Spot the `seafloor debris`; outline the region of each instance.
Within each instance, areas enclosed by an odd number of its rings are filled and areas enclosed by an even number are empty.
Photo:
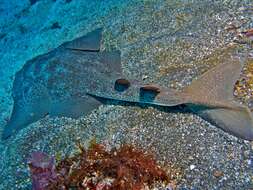
[[[130,145],[124,145],[117,149],[113,149],[108,152],[102,144],[92,143],[91,144],[87,151],[82,145],[78,145],[80,152],[72,157],[66,158],[59,162],[56,168],[51,164],[55,162],[44,153],[33,153],[29,163],[32,177],[33,188],[37,190],[44,189],[52,190],[55,189],[78,189],[83,190],[87,189],[94,190],[138,190],[150,188],[157,182],[161,182],[168,183],[170,179],[169,178],[165,171],[158,166],[154,158],[151,154],[145,153],[141,150],[137,149]]]
[[[253,28],[249,29],[243,31],[239,33],[238,32],[237,39],[234,41],[237,43],[243,44],[247,44],[252,45],[253,37]]]
[[[251,29],[249,29],[241,33],[248,37],[253,37],[253,28]]]

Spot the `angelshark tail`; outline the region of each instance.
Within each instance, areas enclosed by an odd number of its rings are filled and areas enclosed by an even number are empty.
[[[246,56],[235,56],[232,53],[223,57],[222,63],[205,73],[196,80],[194,80],[191,84],[180,91],[174,89],[161,87],[155,84],[148,84],[144,85],[134,81],[130,81],[124,78],[116,80],[115,85],[118,83],[124,87],[119,92],[115,91],[110,94],[105,92],[101,93],[97,92],[89,92],[89,94],[101,97],[125,101],[146,103],[155,105],[166,106],[174,106],[182,104],[186,105],[194,112],[202,117],[206,120],[227,132],[241,138],[248,140],[253,140],[253,117],[248,107],[241,105],[234,100],[233,93],[235,83],[239,78],[243,65],[244,65]]]
[[[190,109],[208,121],[226,131],[238,137],[248,140],[253,140],[253,119],[252,114],[248,108],[248,107],[241,105],[234,100],[233,93],[235,83],[239,78],[243,65],[244,65],[246,56],[238,57],[232,55],[228,58],[221,64],[202,75],[198,80],[193,81],[191,85],[182,90],[182,94],[186,100],[185,104],[189,105]]]

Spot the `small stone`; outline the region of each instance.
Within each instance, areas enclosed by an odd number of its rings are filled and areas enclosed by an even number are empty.
[[[142,78],[142,80],[145,80],[149,77],[147,75],[143,75]]]
[[[215,170],[213,173],[213,175],[217,178],[222,177],[224,175],[222,171],[218,170]]]
[[[190,160],[194,160],[193,156],[189,156],[188,159]]]
[[[194,165],[190,165],[190,170],[192,170],[196,168],[196,166]]]
[[[53,29],[61,29],[61,27],[59,23],[57,22],[56,22],[52,24],[50,28]]]
[[[166,186],[166,188],[164,189],[169,190],[173,190],[177,188],[176,183],[174,182],[170,183]]]

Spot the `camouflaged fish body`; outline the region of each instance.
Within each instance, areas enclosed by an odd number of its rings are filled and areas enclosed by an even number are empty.
[[[106,52],[100,51],[100,45],[102,30],[98,29],[86,35],[69,42],[63,44],[49,53],[41,55],[27,62],[20,71],[16,72],[12,93],[14,101],[14,105],[11,117],[4,129],[3,134],[3,139],[7,138],[15,132],[40,119],[47,115],[52,116],[63,116],[77,118],[88,113],[99,106],[101,102],[85,93],[91,89],[105,87],[100,85],[100,83],[106,83],[120,76],[121,76],[120,51]],[[96,89],[102,92],[103,89]]]
[[[46,116],[63,116],[77,118],[88,113],[103,103],[95,97],[132,102],[144,103],[165,106],[173,106],[184,104],[194,112],[213,124],[230,133],[238,137],[249,140],[253,140],[253,121],[251,112],[248,108],[234,101],[233,96],[233,90],[235,82],[239,77],[242,68],[245,60],[233,55],[222,64],[215,67],[201,76],[190,85],[180,91],[174,89],[162,87],[155,84],[144,84],[138,81],[126,79],[122,74],[119,51],[109,52],[100,52],[100,45],[102,30],[98,29],[89,34],[62,45],[49,53],[39,56],[27,62],[21,70],[16,74],[13,89],[14,106],[10,120],[5,127],[2,138],[6,139],[15,132],[36,121]]]

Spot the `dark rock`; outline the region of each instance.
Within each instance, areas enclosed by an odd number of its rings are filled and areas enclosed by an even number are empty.
[[[40,0],[30,0],[31,5],[33,5],[39,1]]]
[[[26,27],[24,25],[20,24],[18,27],[21,33],[24,34],[28,31]]]
[[[0,40],[4,38],[7,34],[8,33],[0,33]]]
[[[51,29],[61,29],[61,27],[58,22],[56,22],[52,24],[50,28]]]

